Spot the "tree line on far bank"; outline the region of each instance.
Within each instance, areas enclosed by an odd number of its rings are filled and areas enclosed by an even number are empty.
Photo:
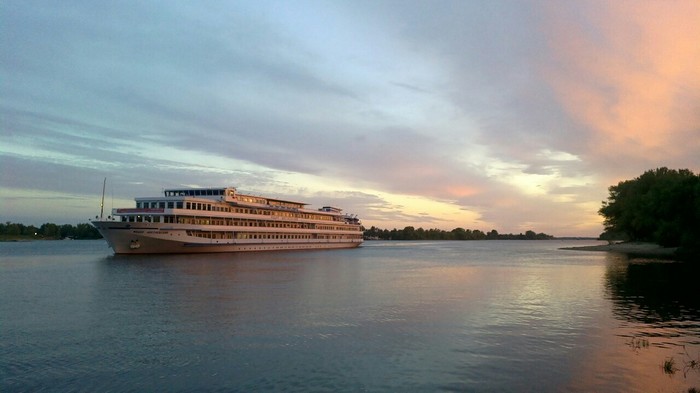
[[[599,214],[604,217],[605,232],[600,236],[604,239],[612,239],[653,242],[666,247],[681,247],[687,252],[692,252],[696,254],[700,251],[700,176],[687,169],[674,170],[663,167],[647,171],[637,178],[620,182],[616,185],[610,186],[608,199],[602,203]]]
[[[518,234],[499,234],[495,229],[486,233],[477,229],[473,230],[461,228],[456,228],[448,231],[437,229],[430,229],[416,228],[412,226],[408,226],[403,229],[391,229],[393,230],[382,229],[372,226],[371,228],[363,230],[365,239],[374,240],[548,240],[554,237],[543,233],[536,233],[531,230]]]
[[[81,223],[76,226],[68,224],[60,225],[52,223],[46,223],[37,228],[35,225],[26,225],[19,223],[8,222],[4,223],[0,223],[0,238],[7,240],[46,239],[45,240],[70,238],[71,239],[98,239],[102,237],[97,230],[92,225],[85,223]]]

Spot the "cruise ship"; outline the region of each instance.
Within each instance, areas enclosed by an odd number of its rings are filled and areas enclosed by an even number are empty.
[[[316,210],[307,208],[308,204],[286,200],[238,193],[234,187],[220,188],[184,188],[164,190],[164,196],[135,198],[136,206],[132,208],[114,208],[111,215],[105,219],[98,217],[91,222],[103,236],[116,254],[214,253],[219,252],[349,248],[359,247],[364,240],[360,221],[356,216],[345,214],[337,207],[327,206]]]

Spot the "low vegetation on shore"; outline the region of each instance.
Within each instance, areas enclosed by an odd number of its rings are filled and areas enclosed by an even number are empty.
[[[430,229],[426,230],[422,228],[417,229],[412,226],[408,226],[403,229],[391,229],[393,230],[382,229],[372,226],[371,228],[363,230],[365,239],[376,240],[548,240],[554,237],[543,233],[536,233],[531,230],[518,234],[500,234],[495,230],[486,233],[477,229],[473,230],[458,228],[448,231],[437,229]]]
[[[35,225],[26,225],[19,223],[5,222],[7,223],[0,223],[0,241],[42,240],[77,239],[98,239],[102,237],[96,229],[92,225],[85,223],[81,223],[76,226],[68,224],[60,225],[52,223],[46,223],[37,228]]]

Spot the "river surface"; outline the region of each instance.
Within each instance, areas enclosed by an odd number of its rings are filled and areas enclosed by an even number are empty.
[[[344,250],[159,256],[114,256],[102,240],[0,243],[0,391],[308,391],[429,392],[441,391],[584,392],[686,392],[700,384],[700,297],[698,269],[686,264],[630,259],[622,254],[558,250],[566,246],[594,244],[590,241],[514,241],[366,242],[360,249]]]

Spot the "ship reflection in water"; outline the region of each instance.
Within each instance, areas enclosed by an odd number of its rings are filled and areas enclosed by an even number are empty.
[[[696,287],[697,269],[675,263],[630,260],[617,254],[562,251],[557,248],[581,243],[553,241],[368,242],[358,249],[257,253],[113,256],[103,242],[71,242],[0,243],[0,323],[1,329],[0,391],[70,390],[189,391],[474,391],[685,392],[700,385],[700,371],[690,367],[700,353],[700,317]]]

